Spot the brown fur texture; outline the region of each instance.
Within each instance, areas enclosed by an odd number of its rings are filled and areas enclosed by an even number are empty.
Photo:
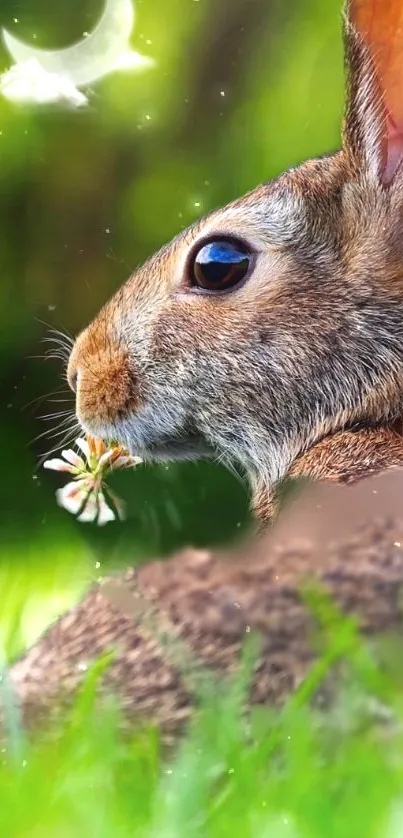
[[[350,430],[328,436],[297,459],[289,473],[289,477],[308,477],[312,479],[336,481],[342,483],[351,483],[372,475],[403,466],[403,438],[399,424],[396,428],[366,428],[355,431]]]
[[[322,481],[326,480],[343,484],[353,484],[365,478],[403,467],[403,437],[400,421],[391,427],[361,428],[342,431],[330,434],[314,445],[296,459],[287,476],[294,479],[299,478]],[[279,508],[278,498],[275,492],[270,493],[264,488],[261,494],[255,494],[254,503],[256,516],[264,527],[267,522],[274,520]]]
[[[395,101],[396,76],[403,52],[403,38],[395,36],[388,52],[377,49],[390,28],[390,11],[400,6],[395,0],[352,0],[345,27],[348,88],[342,150],[331,156],[309,161],[200,220],[154,256],[130,278],[77,341],[69,361],[69,378],[77,387],[77,415],[84,428],[96,436],[114,438],[146,460],[212,456],[246,473],[252,488],[254,510],[265,520],[274,515],[276,486],[290,473],[323,474],[317,455],[306,454],[312,446],[341,430],[380,429],[390,440],[392,465],[400,444],[396,423],[403,413],[403,247],[402,243],[403,177],[399,167],[403,154],[398,132],[391,135],[388,102]],[[188,269],[196,249],[209,239],[222,236],[241,238],[252,255],[252,268],[246,282],[226,293],[202,293],[191,286]],[[363,474],[388,465],[385,444],[364,442]],[[346,480],[352,448],[346,436],[329,472]],[[327,456],[333,444],[330,440],[323,449]]]

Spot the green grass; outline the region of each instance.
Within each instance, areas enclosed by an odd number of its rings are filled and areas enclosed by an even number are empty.
[[[403,832],[403,740],[400,728],[403,717],[403,688],[399,668],[400,641],[395,639],[378,647],[376,654],[358,638],[354,622],[340,617],[332,607],[315,594],[310,602],[322,626],[315,640],[322,644],[322,654],[303,686],[280,711],[260,708],[245,712],[245,700],[256,658],[256,643],[252,639],[245,648],[238,672],[231,681],[201,685],[198,708],[184,739],[168,755],[161,746],[156,730],[144,727],[123,738],[119,731],[121,717],[113,699],[101,708],[95,706],[96,686],[108,660],[101,660],[92,668],[71,712],[52,729],[38,733],[28,741],[20,727],[12,701],[3,682],[10,733],[0,763],[0,835],[15,838],[116,838],[135,836],[166,838],[201,836],[237,836],[259,838],[329,837],[346,838],[398,838]],[[337,668],[337,699],[324,707],[309,700],[335,664]]]

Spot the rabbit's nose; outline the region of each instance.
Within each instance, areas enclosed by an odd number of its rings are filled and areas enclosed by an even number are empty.
[[[76,359],[76,353],[73,348],[73,351],[70,356],[67,367],[67,381],[71,389],[75,394],[77,391],[77,387],[79,371],[79,366]]]
[[[68,362],[67,373],[68,384],[75,393],[75,408],[77,417],[82,426],[91,429],[94,436],[100,435],[99,429],[121,420],[128,413],[138,409],[139,403],[138,378],[129,354],[104,319],[98,319],[79,335],[74,345]]]
[[[75,393],[77,392],[78,372],[78,368],[72,368],[74,369],[68,371],[67,377],[68,383],[72,391]]]

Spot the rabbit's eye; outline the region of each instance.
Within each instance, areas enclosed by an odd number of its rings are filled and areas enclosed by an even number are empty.
[[[237,241],[223,240],[213,241],[204,245],[196,254],[191,269],[191,283],[193,287],[211,291],[221,291],[226,290],[236,285],[244,279],[249,268],[251,256],[243,244]]]

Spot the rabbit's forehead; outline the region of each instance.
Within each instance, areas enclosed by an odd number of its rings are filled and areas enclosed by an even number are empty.
[[[273,189],[268,186],[261,186],[241,201],[237,201],[215,212],[201,224],[198,233],[200,237],[213,235],[215,231],[244,237],[257,246],[263,246],[269,242],[280,244],[286,243],[298,233],[306,218],[306,207],[302,196],[288,188]]]

